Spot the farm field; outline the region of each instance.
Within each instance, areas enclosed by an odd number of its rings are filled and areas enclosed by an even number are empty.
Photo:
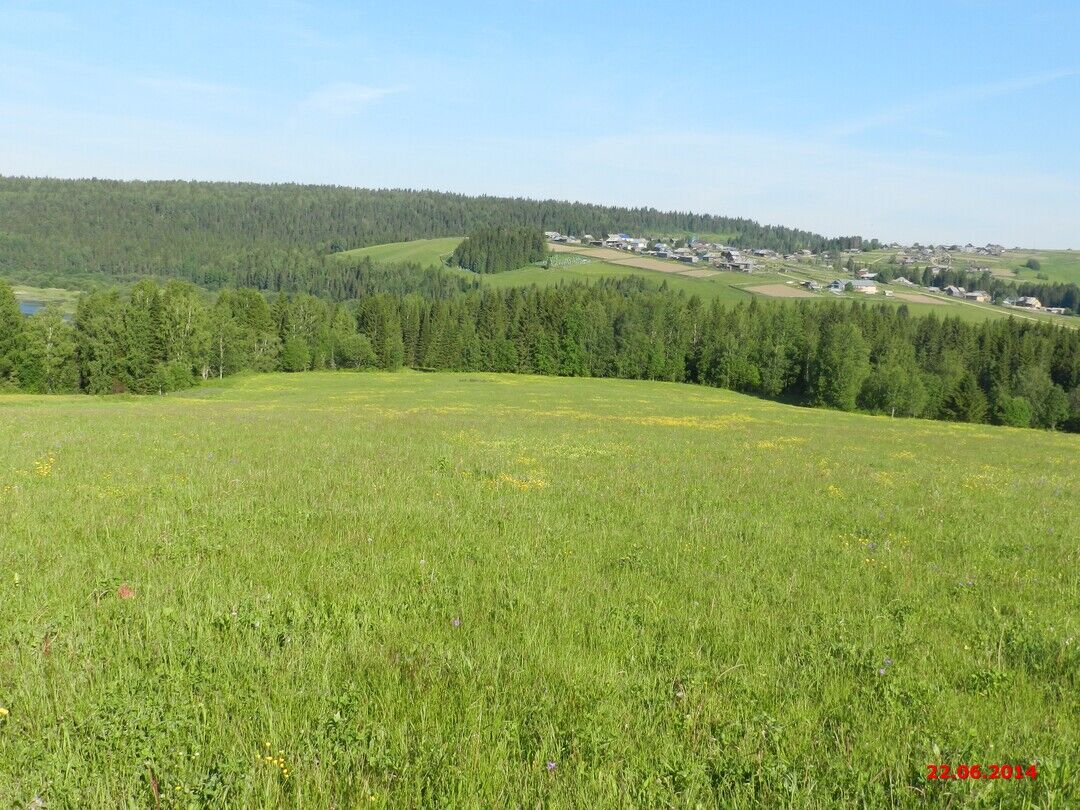
[[[0,397],[0,805],[21,807],[212,806],[271,807],[1078,806],[1080,724],[1080,558],[1080,437],[1046,432],[861,416],[770,403],[716,389],[647,382],[469,374],[314,373],[240,377],[165,397]],[[1034,764],[1036,780],[926,781],[928,763]]]

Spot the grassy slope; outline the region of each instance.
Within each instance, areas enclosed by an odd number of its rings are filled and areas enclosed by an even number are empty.
[[[732,302],[749,300],[750,294],[728,284],[716,282],[717,277],[704,279],[602,262],[592,262],[564,268],[548,270],[538,267],[531,267],[481,277],[484,284],[498,288],[503,288],[536,284],[541,286],[580,280],[589,281],[601,278],[619,278],[631,276],[641,276],[656,285],[666,282],[671,289],[684,291],[688,294],[696,294],[707,300],[716,298]],[[738,275],[741,282],[748,283],[746,275]]]
[[[990,267],[993,272],[1005,279],[1031,281],[1037,281],[1037,271],[1047,275],[1049,281],[1080,283],[1080,251],[1051,251],[1032,249],[1007,250],[1002,257],[977,256],[960,254],[953,254],[953,265],[958,268],[981,267]],[[885,249],[878,251],[865,253],[856,259],[864,265],[870,265],[896,255],[898,251],[891,249]],[[1040,271],[1029,270],[1023,265],[1031,258],[1038,259],[1042,266]],[[1020,270],[1019,276],[1013,273],[1014,268]]]
[[[37,794],[51,807],[152,806],[151,777],[186,806],[215,798],[231,806],[694,806],[895,806],[1077,803],[1080,643],[1079,513],[1080,437],[1027,431],[866,417],[775,405],[719,390],[643,382],[404,373],[253,376],[173,396],[136,399],[0,397],[0,605],[0,706],[0,805],[24,806]],[[1027,763],[1037,758],[1038,780],[927,783],[926,763]],[[257,758],[266,743],[291,771]],[[116,598],[125,582],[135,598]]]
[[[425,266],[441,266],[462,240],[461,236],[448,238],[428,239],[384,244],[342,252],[336,255],[346,258],[370,257],[373,261],[389,264],[400,263],[415,263]]]
[[[1080,251],[1047,251],[1023,249],[1016,251],[1007,251],[1003,257],[977,257],[970,259],[964,259],[964,263],[976,266],[990,266],[994,272],[1006,278],[1028,281],[1036,281],[1038,272],[1045,274],[1049,281],[1080,283]],[[1023,267],[1029,258],[1036,258],[1041,264],[1041,269],[1036,271]],[[1013,269],[1020,269],[1020,274],[1013,274]]]

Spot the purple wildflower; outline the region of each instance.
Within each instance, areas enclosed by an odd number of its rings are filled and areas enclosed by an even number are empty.
[[[452,619],[451,624],[454,628],[460,627],[461,623],[461,619],[457,617],[456,617]]]
[[[546,766],[547,771],[552,772],[556,770],[557,766],[556,762],[552,761],[547,761]]]
[[[892,666],[893,662],[893,659],[886,657],[883,662],[886,667]]]
[[[878,675],[882,676],[886,674],[886,669],[881,667],[878,671]]]

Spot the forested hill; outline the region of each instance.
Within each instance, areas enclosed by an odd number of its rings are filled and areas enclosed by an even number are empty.
[[[173,181],[141,182],[15,178],[0,177],[0,274],[15,280],[58,283],[73,277],[103,276],[128,280],[144,275],[214,278],[216,268],[226,268],[251,251],[299,250],[325,253],[389,242],[465,234],[484,227],[507,226],[538,228],[568,233],[717,234],[736,245],[784,250],[844,248],[861,242],[857,237],[833,239],[786,227],[764,226],[748,219],[515,198],[476,197],[429,191],[357,189],[333,186],[275,185]]]

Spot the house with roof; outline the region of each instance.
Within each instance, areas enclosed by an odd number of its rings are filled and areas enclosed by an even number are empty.
[[[1028,296],[1024,296],[1016,300],[1015,304],[1016,306],[1034,309],[1041,309],[1042,305],[1038,298]]]
[[[829,284],[827,288],[830,292],[838,293],[844,292],[850,284],[853,291],[865,294],[876,294],[878,291],[878,286],[875,281],[867,279],[836,279]]]
[[[979,290],[967,292],[964,295],[965,300],[969,300],[984,303],[988,303],[992,300],[992,296],[986,291]]]

